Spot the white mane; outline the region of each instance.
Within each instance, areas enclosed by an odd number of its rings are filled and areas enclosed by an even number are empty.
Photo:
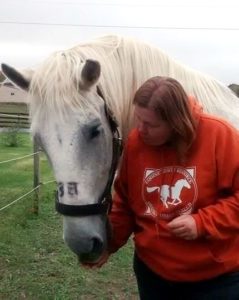
[[[59,51],[50,56],[35,73],[31,85],[31,93],[39,95],[41,100],[31,102],[31,110],[33,118],[36,111],[45,110],[57,110],[62,111],[66,106],[77,107],[86,105],[86,101],[85,96],[79,88],[80,74],[82,67],[82,62],[88,59],[98,60],[101,64],[102,72],[98,84],[103,94],[107,104],[114,114],[119,123],[124,138],[132,125],[132,102],[134,94],[138,87],[148,78],[156,75],[173,77],[179,81],[184,87],[188,94],[195,96],[207,112],[221,116],[232,122],[235,126],[239,128],[239,100],[231,91],[231,90],[216,80],[180,64],[159,49],[143,42],[128,38],[116,36],[106,36],[88,43],[84,43],[65,51]],[[87,102],[93,102],[87,99]]]

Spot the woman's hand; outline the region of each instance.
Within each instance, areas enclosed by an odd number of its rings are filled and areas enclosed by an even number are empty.
[[[110,255],[108,251],[104,251],[104,252],[96,262],[92,263],[89,262],[89,263],[86,262],[80,264],[85,268],[88,269],[94,269],[102,267],[108,260],[108,259]]]
[[[178,217],[177,217],[170,222],[168,224],[169,231],[174,235],[180,238],[187,240],[193,240],[197,238],[198,236],[197,228],[196,223],[194,219],[191,215],[182,215]]]

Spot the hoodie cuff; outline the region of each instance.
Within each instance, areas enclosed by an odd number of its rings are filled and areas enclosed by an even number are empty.
[[[116,252],[117,252],[120,247],[118,244],[113,241],[110,241],[108,247],[108,249],[107,249],[110,254],[112,254]]]
[[[199,237],[205,236],[207,233],[203,225],[202,219],[201,218],[199,214],[192,214],[192,216],[194,219],[196,223],[197,230],[198,236]]]

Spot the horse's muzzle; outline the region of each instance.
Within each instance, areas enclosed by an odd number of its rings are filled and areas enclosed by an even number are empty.
[[[104,250],[104,246],[102,242],[99,239],[95,238],[94,238],[92,242],[93,242],[93,248],[91,252],[87,253],[83,253],[78,255],[79,262],[82,263],[93,263],[97,261],[100,257],[102,254]]]

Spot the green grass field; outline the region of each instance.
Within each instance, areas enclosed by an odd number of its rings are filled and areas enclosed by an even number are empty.
[[[135,280],[132,269],[132,247],[130,243],[110,258],[109,262],[99,270],[85,270],[79,265],[75,256],[65,245],[62,239],[62,218],[54,211],[54,184],[42,186],[39,208],[39,214],[35,215],[32,211],[33,203],[33,194],[27,197],[0,212],[0,299],[45,299],[65,300],[72,299],[138,299]],[[25,159],[0,165],[0,208],[32,189],[33,173],[33,159],[30,157]],[[20,134],[20,147],[8,147],[4,145],[4,135],[0,133],[0,162],[6,160],[26,155],[32,152],[32,146],[28,134]],[[45,182],[54,179],[44,155],[41,154],[41,181]]]

